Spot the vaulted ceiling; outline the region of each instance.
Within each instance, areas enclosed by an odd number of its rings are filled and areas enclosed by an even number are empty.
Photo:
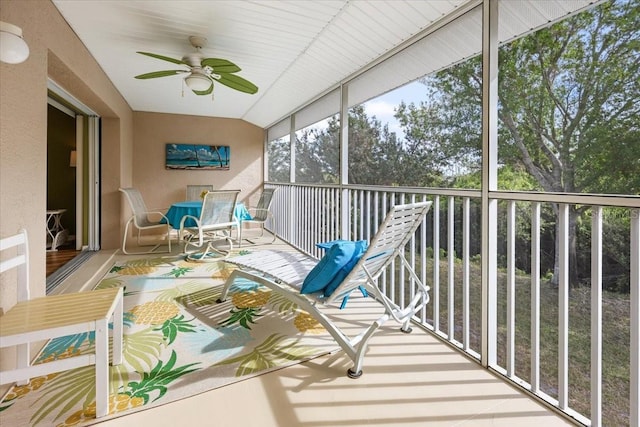
[[[466,2],[462,0],[415,1],[409,0],[365,1],[361,0],[225,1],[188,1],[154,0],[133,1],[111,0],[92,1],[74,0],[53,0],[55,5],[135,112],[140,111],[237,118],[265,127],[344,79]],[[228,59],[243,69],[236,74],[258,85],[259,91],[253,95],[238,92],[220,84],[214,85],[214,96],[197,96],[183,84],[184,74],[139,81],[134,76],[154,71],[188,68],[136,53],[143,51],[178,59],[195,50],[189,42],[189,36],[204,36],[208,42],[202,50],[203,56]]]
[[[479,4],[479,0],[263,0],[256,1],[224,0],[99,0],[52,0],[57,8],[103,69],[134,111],[156,112],[242,119],[261,127],[267,127],[309,101],[337,86],[379,58],[449,15]],[[185,73],[145,80],[135,79],[136,75],[163,70],[189,69],[185,66],[136,53],[142,51],[177,59],[195,51],[188,40],[191,35],[208,39],[202,50],[204,57],[225,58],[242,68],[237,74],[258,86],[257,94],[246,94],[215,83],[213,95],[195,95],[184,83]],[[502,1],[501,40],[511,38],[593,3],[592,0],[537,0],[517,2]],[[464,44],[470,42],[458,37],[456,42]]]

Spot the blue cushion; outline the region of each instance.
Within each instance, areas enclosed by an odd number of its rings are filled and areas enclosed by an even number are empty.
[[[328,249],[329,249],[335,244],[345,245],[346,244],[355,243],[355,242],[347,240],[343,240],[339,239],[338,240],[334,240],[326,242],[316,243],[316,247],[327,250]]]
[[[338,287],[354,267],[368,248],[368,242],[364,240],[352,242],[349,241],[336,243],[331,247],[352,247],[353,249],[352,256],[350,260],[340,268],[324,289],[324,296],[329,297]]]
[[[304,281],[300,291],[303,294],[307,294],[322,291],[334,277],[352,258],[356,249],[355,245],[334,244],[330,248],[319,262],[308,274]]]

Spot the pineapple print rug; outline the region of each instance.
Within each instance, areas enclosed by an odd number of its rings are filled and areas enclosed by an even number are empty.
[[[224,282],[234,267],[224,262],[202,264],[186,262],[183,257],[171,258],[142,258],[116,263],[95,288],[124,287],[124,357],[121,365],[111,367],[110,414],[106,417],[95,420],[95,390],[93,365],[30,379],[29,385],[12,387],[0,402],[0,426],[60,426],[87,425],[184,398],[327,353],[336,349],[336,345],[324,328],[294,304],[258,284],[240,279],[236,281],[226,302],[216,303]],[[84,334],[50,340],[35,363],[84,353],[94,345],[94,334]]]

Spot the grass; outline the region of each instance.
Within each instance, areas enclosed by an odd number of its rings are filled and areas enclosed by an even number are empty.
[[[602,305],[603,320],[602,325],[602,420],[605,425],[629,426],[630,366],[630,303],[628,295],[603,292]],[[587,287],[570,289],[569,304],[569,407],[590,418],[591,383],[591,290]],[[546,281],[540,286],[540,389],[554,398],[558,398],[558,289]],[[531,379],[531,296],[530,277],[526,274],[517,274],[515,288],[515,374],[528,383]],[[481,272],[479,264],[470,264],[470,348],[480,353],[481,323]],[[506,273],[498,272],[498,331],[497,358],[499,366],[506,367],[507,336],[506,305]],[[454,298],[455,340],[462,341],[462,265],[457,259],[454,271]],[[446,258],[440,263],[439,311],[440,331],[448,332],[448,274]],[[432,304],[427,308],[426,319],[433,319],[433,289],[432,285]],[[434,276],[429,266],[427,273],[427,283]]]

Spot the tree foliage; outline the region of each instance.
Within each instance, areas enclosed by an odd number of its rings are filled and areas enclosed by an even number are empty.
[[[499,189],[574,193],[640,194],[640,3],[636,0],[611,0],[501,46],[499,52],[498,105]],[[363,104],[349,109],[349,183],[400,186],[480,188],[482,119],[482,58],[477,56],[421,79],[424,89],[424,100],[417,103],[399,103],[395,114],[405,137],[400,138],[374,116],[368,117]],[[298,132],[296,143],[296,182],[338,183],[340,160],[339,143],[340,117],[329,118],[327,128],[311,127]],[[569,221],[571,278],[576,283],[589,272],[576,270],[582,261],[578,252],[589,245],[589,207],[571,205]],[[618,216],[607,236],[610,263],[627,264],[628,220]],[[547,205],[543,214],[544,223],[554,222],[555,205]],[[557,242],[553,232],[544,233],[552,241]],[[554,269],[559,265],[555,249]],[[529,239],[524,230],[519,239]]]
[[[579,193],[640,194],[640,2],[619,0],[605,3],[502,46],[499,52],[499,164],[503,170],[506,166],[525,171],[535,180],[536,187],[545,192]],[[406,129],[409,142],[420,140],[423,150],[430,150],[429,145],[442,144],[433,163],[457,162],[470,171],[476,170],[480,156],[481,78],[482,64],[479,56],[424,78],[428,100],[416,105],[400,105],[397,115]],[[590,207],[571,205],[569,215],[569,238],[570,276],[574,284],[588,276],[588,271],[580,271],[578,252],[589,240],[588,228],[577,228]],[[499,188],[504,189],[530,190],[528,182],[519,183],[499,173]],[[613,249],[624,248],[625,234],[608,235],[615,242],[609,246]],[[553,279],[557,281],[558,253],[556,249]],[[616,252],[614,259],[625,259],[623,252]]]

